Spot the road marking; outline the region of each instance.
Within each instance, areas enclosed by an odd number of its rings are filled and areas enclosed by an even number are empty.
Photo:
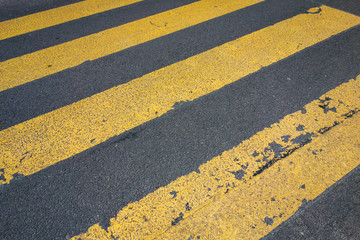
[[[71,4],[64,6],[48,10],[13,19],[1,22],[0,23],[0,40],[10,38],[19,35],[42,29],[56,25],[88,16],[98,13],[121,7],[135,3],[144,0],[123,0],[119,1],[109,0],[87,0]]]
[[[261,176],[257,176],[250,182],[236,188],[225,197],[205,206],[178,226],[171,228],[168,232],[153,239],[187,239],[191,236],[200,236],[200,239],[259,239],[264,236],[294,214],[305,202],[313,200],[350,171],[360,164],[359,156],[360,152],[360,113],[338,127],[313,141],[307,148],[303,148],[285,160],[277,163]],[[321,151],[315,155],[311,151]]]
[[[40,170],[70,157],[164,114],[173,108],[174,103],[190,101],[212,92],[247,75],[339,33],[359,23],[360,18],[338,10],[323,6],[321,14],[301,14],[250,34],[182,61],[163,68],[121,85],[95,95],[6,129],[0,132],[0,169],[2,169],[1,183],[7,183],[12,179],[14,174],[30,175]]]
[[[360,75],[355,79],[343,84],[308,104],[301,110],[289,115],[228,151],[200,166],[198,170],[180,178],[148,195],[139,201],[127,205],[110,222],[110,226],[106,231],[96,224],[86,232],[72,239],[113,239],[118,237],[122,239],[193,239],[200,235],[202,239],[254,239],[262,237],[288,218],[301,206],[305,198],[307,202],[313,199],[359,164],[360,142]]]
[[[200,23],[263,1],[264,0],[244,0],[240,1],[218,0],[204,0],[194,3],[148,17],[113,28],[58,45],[5,61],[0,63],[0,91],[1,91],[44,77],[69,68],[77,66],[86,61],[94,60],[125,49],[160,37],[192,26]]]

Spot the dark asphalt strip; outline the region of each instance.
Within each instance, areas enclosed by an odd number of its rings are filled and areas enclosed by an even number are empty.
[[[4,21],[12,19],[39,12],[59,7],[78,2],[83,0],[60,0],[62,1],[56,0],[15,0],[17,1],[9,0],[0,0],[0,21]]]
[[[261,240],[295,240],[299,239],[354,240],[360,239],[360,165],[344,177],[311,202],[308,202],[303,206],[289,219],[281,224],[274,230]]]
[[[235,146],[286,115],[298,110],[307,103],[359,74],[358,64],[360,59],[360,26],[323,42],[259,71],[221,89],[189,103],[178,104],[176,109],[158,118],[73,157],[52,166],[28,177],[20,177],[8,185],[0,186],[0,220],[2,224],[1,235],[9,239],[63,239],[67,236],[72,236],[85,231],[96,222],[106,226],[110,217],[115,216],[118,211],[129,203],[138,200],[162,186],[166,185],[177,178],[197,169],[199,165]]]
[[[77,67],[4,91],[0,93],[0,129],[4,129],[32,118],[46,113],[126,82],[143,75],[205,51],[248,34],[304,12],[315,5],[309,1],[283,0],[269,0],[192,27],[125,50],[94,61],[87,62]]]
[[[321,2],[321,3],[334,8],[358,15],[359,17],[360,15],[360,4],[359,0],[345,0],[347,1],[341,0],[319,0],[316,2]]]
[[[0,49],[7,49],[0,56],[0,61],[4,61],[8,59],[20,56],[79,38],[127,23],[176,8],[196,1],[198,0],[169,0],[165,1],[161,0],[145,0],[140,2],[96,14],[51,27],[32,32],[0,41]]]

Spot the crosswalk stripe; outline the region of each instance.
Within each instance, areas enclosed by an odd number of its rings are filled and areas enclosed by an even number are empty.
[[[359,17],[329,7],[321,6],[321,14],[301,14],[228,43],[151,73],[144,76],[59,109],[4,130],[0,132],[0,140],[1,148],[0,159],[3,159],[0,166],[4,171],[2,183],[9,182],[15,174],[30,175],[57,162],[61,161],[133,128],[164,114],[173,108],[174,103],[185,101],[191,101],[216,90],[245,76],[328,38],[360,23]]]
[[[8,60],[0,63],[0,91],[2,91],[32,81],[81,64],[86,61],[94,60],[125,49],[160,37],[189,27],[214,18],[246,7],[264,1],[259,0],[229,1],[225,0],[204,0],[194,3],[148,17],[78,39],[48,48],[32,53]]]
[[[123,0],[119,1],[109,0],[87,0],[79,2],[48,10],[13,19],[1,22],[0,23],[0,40],[10,38],[19,35],[42,29],[70,21],[78,19],[98,13],[121,7],[142,1],[144,0]]]
[[[167,232],[152,239],[183,239],[190,234],[200,236],[202,240],[207,238],[218,239],[259,239],[274,229],[282,222],[290,217],[305,203],[314,199],[350,171],[359,165],[360,143],[360,115],[358,114],[322,137],[314,140],[308,147],[312,150],[302,149],[284,161],[277,164],[262,176],[255,177],[253,182],[243,188],[239,187],[226,197],[196,213],[181,225],[172,228]],[[316,156],[311,151],[320,151]],[[241,201],[237,201],[240,197]]]
[[[168,185],[159,189],[136,202],[128,204],[110,222],[110,227],[103,229],[96,223],[86,232],[72,239],[111,239],[115,238],[126,239],[186,239],[197,236],[201,239],[258,239],[269,232],[292,215],[302,204],[303,199],[312,200],[359,164],[360,118],[359,112],[360,108],[360,75],[355,79],[343,84],[304,106],[303,110],[288,115],[276,123],[256,134],[248,140],[212,159],[199,167],[198,171],[179,178]],[[331,109],[336,111],[324,111],[324,106]]]

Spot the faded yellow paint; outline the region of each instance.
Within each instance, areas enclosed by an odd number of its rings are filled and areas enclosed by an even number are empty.
[[[106,230],[95,224],[85,233],[73,238],[85,240],[96,239],[125,239],[186,239],[200,235],[202,239],[259,239],[288,218],[302,205],[303,199],[312,200],[330,186],[359,164],[360,142],[360,74],[356,80],[351,80],[328,92],[318,99],[304,106],[303,110],[288,115],[284,118],[228,151],[200,166],[198,172],[193,172],[172,182],[167,187],[162,187],[138,201],[127,205],[112,219],[110,227]],[[255,176],[259,169],[263,169],[267,162],[276,162],[271,166]],[[172,222],[182,214],[183,218],[176,226],[172,226]],[[270,226],[263,222],[267,216],[275,222]],[[273,147],[277,143],[283,150],[279,154]],[[323,107],[337,110],[325,112]],[[170,193],[176,191],[176,197]],[[238,173],[237,179],[234,173]],[[300,187],[304,184],[305,189]],[[263,161],[265,155],[267,160]],[[240,180],[239,174],[243,176]]]
[[[125,49],[154,39],[214,18],[237,10],[262,1],[264,0],[203,0],[194,3],[148,17],[81,38],[25,55],[5,61],[0,63],[0,91],[2,91],[55,73],[69,68],[77,66],[88,60],[94,60]]]
[[[61,161],[109,139],[164,114],[171,109],[176,102],[191,101],[220,88],[258,70],[328,38],[357,24],[360,18],[350,14],[324,6],[320,14],[301,14],[200,54],[148,74],[144,76],[59,109],[32,119],[4,130],[0,132],[0,168],[4,168],[4,173],[2,183],[7,183],[12,179],[14,174],[30,175],[57,162]]]
[[[204,206],[193,213],[177,226],[171,228],[163,234],[157,236],[152,239],[187,239],[191,236],[200,236],[200,239],[259,239],[264,236],[294,214],[302,205],[304,201],[308,201],[314,199],[350,171],[360,164],[360,114],[357,114],[323,135],[314,138],[312,142],[305,147],[300,149],[290,156],[277,163],[247,183],[240,184],[226,195],[222,195],[213,202],[209,202]],[[312,151],[317,151],[316,155]]]
[[[121,7],[142,1],[142,0],[87,0],[48,10],[13,19],[1,22],[0,23],[0,40],[10,38],[19,35],[42,29],[88,16],[98,13]]]

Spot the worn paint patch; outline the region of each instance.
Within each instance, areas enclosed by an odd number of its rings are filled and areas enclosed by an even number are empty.
[[[321,14],[301,14],[217,47],[205,52],[163,68],[121,85],[14,126],[0,132],[0,168],[4,168],[4,180],[0,183],[9,183],[15,174],[29,175],[90,148],[158,117],[173,109],[173,105],[177,102],[191,101],[219,89],[248,75],[332,36],[360,23],[360,18],[356,16],[323,6]],[[257,159],[262,166],[261,161],[269,163],[274,154],[270,147],[269,151],[261,152],[262,159]],[[332,114],[342,113],[337,108],[336,112],[329,111],[326,115],[331,119]],[[241,5],[235,5],[239,7],[251,3],[246,1],[234,1]],[[287,149],[287,145],[292,145],[292,138],[283,149]],[[209,1],[209,7],[213,8]]]
[[[265,223],[268,225],[272,225],[274,222],[273,218],[267,217],[265,217],[263,221]]]
[[[101,232],[104,236],[113,236],[122,239],[152,239],[157,237],[161,239],[186,239],[191,236],[198,236],[196,229],[200,231],[205,226],[201,222],[191,223],[192,219],[201,219],[209,225],[219,225],[213,228],[225,235],[219,235],[220,239],[228,239],[241,233],[252,234],[259,236],[268,232],[290,216],[309,199],[313,199],[324,190],[360,163],[358,158],[349,157],[347,149],[354,149],[354,147],[342,148],[338,141],[346,144],[353,139],[359,140],[360,136],[345,136],[345,140],[339,140],[342,134],[335,132],[333,136],[332,129],[325,133],[319,133],[319,129],[330,126],[335,122],[339,123],[334,129],[338,128],[342,131],[360,133],[360,118],[358,112],[360,108],[360,74],[356,80],[351,80],[326,93],[321,97],[329,97],[336,108],[335,112],[324,113],[323,109],[318,106],[321,100],[315,100],[303,107],[306,111],[301,110],[289,115],[230,150],[204,164],[199,167],[199,173],[193,172],[174,181],[167,186],[160,188],[139,201],[128,205],[119,212],[116,218],[110,219],[111,225],[106,230],[95,224],[89,231],[73,239],[92,239],[93,232]],[[236,220],[225,219],[220,224],[216,219],[217,215],[210,212],[221,210],[222,205],[217,204],[229,195],[234,203],[242,199],[247,199],[229,211],[233,212],[230,216],[240,212]],[[332,158],[336,166],[320,163],[319,159],[328,160],[329,149],[337,151],[341,156]],[[307,133],[311,134],[311,140],[304,143],[290,140]],[[272,143],[279,144],[286,151],[279,155],[268,147]],[[318,168],[327,173],[296,178],[301,174],[313,174]],[[179,213],[184,213],[176,226],[177,230],[172,230],[171,222],[180,217]],[[263,162],[257,162],[265,153],[271,164]],[[233,174],[239,171],[247,171],[240,180]],[[342,129],[342,125],[357,115],[355,123],[351,123]],[[192,205],[191,210],[184,212],[183,206],[188,203]],[[274,223],[270,224],[263,223],[266,217],[271,218]],[[305,164],[303,160],[304,156],[312,160],[311,164]],[[174,231],[175,237],[165,237],[168,232]],[[244,229],[238,232],[230,223],[237,222],[236,228]],[[178,197],[174,198],[168,192],[176,191]],[[284,134],[290,136],[288,141],[283,141]],[[298,125],[303,125],[303,131],[296,130]],[[148,222],[144,222],[142,216],[147,215]],[[202,218],[212,217],[210,223]],[[284,181],[291,181],[286,184],[278,184]],[[345,156],[346,161],[339,161]],[[205,227],[209,232],[212,227]],[[254,211],[262,213],[257,216]],[[269,184],[276,179],[277,183]],[[340,147],[335,148],[329,143]],[[229,230],[224,233],[227,226]],[[336,174],[331,173],[336,169]],[[316,151],[317,155],[312,154]]]
[[[241,169],[237,171],[233,171],[230,173],[234,174],[235,178],[239,180],[240,180],[245,176],[246,172],[243,170]]]
[[[360,132],[360,114],[355,114],[352,118],[348,118],[326,133],[317,135],[308,145],[309,149],[322,148],[324,152],[314,155],[304,146],[286,158],[276,163],[269,169],[245,183],[241,183],[227,194],[217,197],[216,201],[208,201],[195,211],[185,217],[181,224],[169,228],[157,235],[153,235],[151,239],[182,239],[195,234],[204,239],[259,239],[268,233],[296,212],[306,210],[306,205],[350,171],[360,164],[359,154]],[[271,201],[275,197],[280,200]]]

